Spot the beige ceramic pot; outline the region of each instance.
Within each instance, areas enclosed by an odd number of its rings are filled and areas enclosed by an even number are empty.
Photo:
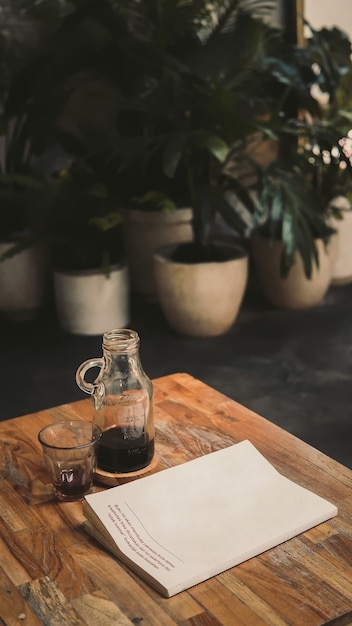
[[[267,300],[276,307],[284,309],[302,309],[318,305],[326,294],[331,283],[336,251],[336,236],[332,237],[326,248],[322,240],[317,240],[317,245],[319,256],[319,268],[314,265],[311,279],[305,277],[303,261],[301,255],[297,254],[295,258],[295,262],[290,271],[287,278],[282,278],[280,274],[280,260],[282,249],[282,242],[278,241],[273,244],[266,238],[255,232],[252,237],[252,250],[254,265],[260,286]]]
[[[32,246],[5,260],[0,263],[0,312],[4,314],[11,319],[21,321],[35,318],[38,314],[43,304],[47,285],[48,269],[47,253],[45,249],[39,246]],[[5,243],[0,243],[0,256],[9,250],[13,244]]]
[[[232,257],[228,260],[219,262],[197,263],[193,264],[174,262],[171,257],[176,246],[170,246],[159,250],[154,255],[154,264],[158,298],[163,312],[170,326],[180,334],[198,337],[218,336],[227,332],[236,320],[244,295],[247,283],[248,273],[248,255],[242,248],[232,247]]]
[[[153,263],[153,254],[160,247],[179,241],[188,241],[192,239],[192,212],[190,208],[181,208],[171,212],[147,211],[133,209],[125,212],[124,230],[127,260],[129,270],[131,290],[150,300],[156,300],[156,288]]]
[[[337,231],[336,257],[333,269],[332,285],[345,285],[352,282],[352,214],[351,205],[347,198],[341,196],[333,202],[341,209],[342,219],[340,220],[334,219],[332,225]]]
[[[129,306],[129,290],[128,271],[125,265],[113,267],[108,278],[102,271],[92,270],[76,272],[54,272],[54,281],[55,297],[59,324],[64,330],[70,333],[80,335],[101,335],[110,329],[124,327],[128,324],[130,315]]]

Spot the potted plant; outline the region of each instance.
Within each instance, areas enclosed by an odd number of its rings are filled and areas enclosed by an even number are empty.
[[[26,63],[20,66],[6,92],[6,115],[11,121],[17,119],[21,121],[15,134],[22,149],[30,147],[31,161],[49,182],[53,194],[46,206],[47,211],[40,225],[50,243],[54,276],[55,296],[60,324],[69,332],[87,334],[100,334],[112,326],[123,326],[128,322],[129,310],[128,272],[125,265],[119,213],[113,195],[106,187],[102,167],[106,166],[109,151],[116,140],[116,119],[119,98],[125,99],[130,89],[135,94],[134,82],[138,83],[140,74],[138,54],[132,50],[133,39],[126,30],[127,21],[123,16],[124,12],[134,15],[124,3],[114,6],[107,0],[102,0],[98,6],[93,3],[54,2],[50,4],[39,45]],[[31,3],[27,8],[39,18],[43,15],[41,4],[35,6]],[[60,173],[56,180],[51,180],[57,169]],[[106,295],[109,301],[102,302]]]
[[[217,17],[214,21],[215,7],[204,2],[190,5],[178,14],[179,5],[175,0],[155,13],[155,5],[141,6],[140,10],[151,34],[145,45],[147,51],[143,58],[152,57],[153,62],[147,67],[150,89],[139,95],[138,108],[140,133],[125,135],[114,155],[122,178],[130,168],[135,174],[136,162],[149,186],[139,198],[149,198],[162,192],[178,206],[190,207],[192,214],[192,241],[177,243],[171,249],[159,251],[153,256],[158,298],[171,327],[184,334],[209,336],[226,332],[235,321],[243,298],[247,281],[248,255],[244,246],[224,239],[218,231],[217,223],[220,212],[232,211],[227,194],[231,182],[224,169],[231,154],[230,146],[235,139],[258,127],[259,89],[254,90],[257,81],[263,91],[272,79],[267,74],[267,55],[276,32],[260,19],[255,17],[238,2],[216,4]],[[252,8],[267,4],[258,1],[249,3]],[[178,284],[173,288],[173,276],[177,276]],[[123,158],[126,147],[129,159]]]
[[[269,302],[277,307],[293,309],[304,308],[319,304],[330,286],[336,251],[335,231],[331,222],[334,211],[333,205],[319,197],[302,171],[298,169],[284,168],[282,163],[277,163],[266,171],[261,180],[261,191],[258,199],[257,222],[251,235],[251,242],[254,265],[261,289]]]
[[[258,201],[253,213],[254,225],[252,236],[253,257],[260,284],[268,300],[276,306],[286,308],[302,308],[318,304],[326,293],[332,281],[336,259],[336,225],[341,219],[345,205],[341,203],[341,197],[348,197],[352,189],[352,172],[350,155],[348,149],[348,133],[352,117],[350,105],[342,107],[337,97],[343,81],[351,75],[351,44],[346,35],[337,29],[323,29],[319,32],[312,31],[312,37],[307,44],[309,57],[319,64],[319,74],[314,77],[315,85],[309,112],[287,120],[279,129],[280,152],[277,159],[270,167],[258,170],[254,187],[258,195]]]
[[[2,223],[0,241],[0,312],[10,318],[18,321],[30,319],[38,316],[42,310],[47,292],[49,274],[45,241],[42,237],[42,226],[43,222],[40,218],[43,214],[49,195],[46,183],[28,175],[7,175],[0,172],[0,211]]]
[[[46,204],[50,195],[50,186],[34,169],[32,159],[33,154],[31,142],[25,140],[25,117],[20,110],[12,111],[8,110],[8,96],[17,74],[39,46],[39,35],[37,24],[31,20],[26,7],[20,11],[11,3],[5,3],[2,7],[2,19],[0,29],[0,218],[1,222],[0,235],[0,313],[16,320],[30,319],[38,315],[44,303],[46,292],[48,273],[47,257],[43,235],[46,211]]]
[[[23,122],[21,115],[7,118],[5,110],[0,116],[0,125],[3,129],[3,153],[0,162],[0,217],[1,221],[0,240],[0,312],[15,320],[30,319],[37,316],[42,310],[47,292],[49,271],[47,257],[47,249],[45,237],[45,226],[47,218],[47,206],[50,201],[51,185],[36,172],[32,165],[30,144],[24,143],[21,134],[21,126]]]
[[[117,52],[122,49],[115,27],[119,29],[119,36],[124,37],[125,22],[119,23],[109,0],[102,0],[98,8],[91,3],[51,2],[40,45],[11,83],[6,100],[7,114],[12,117],[21,116],[21,146],[30,145],[35,166],[51,183],[52,196],[46,206],[45,220],[41,224],[50,243],[56,301],[59,320],[66,331],[82,334],[100,334],[108,328],[126,324],[129,317],[128,271],[125,264],[119,214],[113,196],[107,189],[99,165],[106,162],[103,157],[115,139],[114,131],[117,91],[112,75],[126,94],[125,84],[134,73],[127,70],[127,54]],[[30,7],[40,18],[42,6]],[[117,77],[122,67],[126,74]],[[137,68],[139,63],[135,60],[132,64]]]
[[[74,334],[93,335],[100,335],[110,328],[123,327],[129,322],[129,285],[127,265],[124,261],[124,248],[121,230],[122,217],[116,209],[114,199],[109,196],[105,187],[98,179],[95,172],[83,161],[76,161],[67,169],[60,171],[51,208],[51,252],[54,271],[54,281],[55,297],[59,322],[63,329]]]
[[[252,236],[253,255],[259,281],[268,300],[275,305],[284,308],[303,308],[316,305],[322,300],[331,283],[335,266],[338,240],[335,226],[341,219],[341,211],[344,207],[341,200],[351,187],[351,162],[337,144],[322,141],[317,142],[319,132],[314,132],[314,143],[294,154],[292,160],[287,159],[289,152],[270,168],[262,173],[256,218],[257,223]],[[305,141],[309,137],[306,132]]]

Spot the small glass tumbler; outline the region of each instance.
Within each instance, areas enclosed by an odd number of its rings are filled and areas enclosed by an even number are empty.
[[[56,497],[62,501],[70,501],[81,500],[91,490],[97,463],[97,449],[102,431],[98,425],[80,420],[65,420],[47,425],[38,433],[38,439],[42,446],[45,464],[50,474],[53,484]]]

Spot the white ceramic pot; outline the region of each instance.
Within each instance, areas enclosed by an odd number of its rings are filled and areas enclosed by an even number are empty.
[[[45,249],[39,246],[32,246],[5,260],[0,263],[0,312],[4,314],[11,319],[21,321],[35,318],[38,314],[43,304],[47,282],[48,271],[47,254]],[[0,256],[9,250],[14,245],[9,243],[0,243]]]
[[[188,208],[180,208],[172,212],[133,210],[125,211],[124,231],[126,246],[126,253],[132,290],[147,299],[156,300],[156,287],[153,262],[153,254],[160,247],[181,241],[191,241],[193,236],[192,225],[192,210]]]
[[[296,254],[295,261],[286,279],[280,275],[280,259],[282,251],[282,241],[277,241],[272,244],[269,239],[254,232],[252,239],[252,249],[254,265],[260,286],[267,300],[276,307],[284,309],[302,309],[318,305],[326,294],[331,283],[336,250],[336,237],[332,236],[326,249],[322,240],[316,240],[319,256],[319,269],[314,263],[311,280],[305,276],[303,261],[300,254]]]
[[[248,273],[248,254],[239,247],[232,247],[233,256],[226,261],[188,264],[172,261],[171,256],[175,246],[170,246],[159,250],[154,255],[154,262],[158,299],[165,317],[172,328],[181,334],[198,337],[218,336],[227,332],[236,320],[244,295],[247,283]]]
[[[113,267],[108,278],[102,271],[54,272],[54,286],[57,311],[59,323],[64,330],[70,333],[80,335],[100,335],[113,328],[125,327],[129,322],[129,284],[127,267],[123,265]]]

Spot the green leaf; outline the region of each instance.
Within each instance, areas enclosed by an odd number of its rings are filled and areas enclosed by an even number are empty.
[[[224,163],[226,159],[229,152],[229,148],[225,141],[222,140],[219,136],[212,134],[208,134],[205,138],[205,144],[209,151],[220,163]]]
[[[294,229],[294,222],[292,213],[284,209],[284,213],[282,223],[282,232],[281,230],[282,237],[282,241],[284,245],[285,251],[288,256],[292,255],[294,253],[296,246],[296,241]]]
[[[300,248],[300,253],[303,261],[304,269],[305,274],[308,279],[311,279],[312,273],[313,268],[312,259],[310,252],[305,246],[302,246],[301,250]]]
[[[339,116],[343,118],[347,121],[352,123],[352,111],[344,110],[340,110],[337,112]]]
[[[241,236],[246,236],[248,229],[251,229],[253,225],[253,215],[255,212],[255,206],[252,198],[248,195],[246,190],[237,189],[235,194],[232,190],[223,195],[218,198],[216,208],[227,224],[237,232]]]
[[[170,198],[164,194],[158,191],[151,190],[147,192],[141,196],[136,196],[131,199],[139,205],[147,205],[148,208],[155,208],[163,211],[169,213],[176,210],[176,205],[174,201]]]
[[[302,258],[306,277],[310,279],[312,275],[313,267],[313,262],[319,269],[319,255],[315,237],[312,231],[312,227],[306,215],[302,212],[299,216],[299,222],[300,240],[297,246]]]
[[[281,235],[282,235],[283,249],[281,257],[281,272],[284,277],[288,275],[288,273],[294,262],[294,258],[296,246],[295,235],[293,223],[293,217],[291,213],[286,210],[284,210]]]
[[[44,183],[38,179],[30,176],[17,174],[1,174],[0,179],[0,187],[4,184],[10,186],[16,184],[24,188],[31,189],[39,189],[43,188]]]
[[[9,248],[3,253],[0,256],[0,263],[15,256],[19,253],[24,250],[28,247],[33,244],[33,239],[31,238],[26,238],[15,244]]]
[[[90,223],[98,228],[100,231],[105,232],[111,230],[120,224],[123,220],[122,216],[116,211],[108,214],[102,217],[98,216],[94,217],[90,219]]]
[[[281,192],[279,189],[275,194],[272,201],[271,210],[270,214],[271,218],[274,222],[278,222],[282,217],[282,199]]]

